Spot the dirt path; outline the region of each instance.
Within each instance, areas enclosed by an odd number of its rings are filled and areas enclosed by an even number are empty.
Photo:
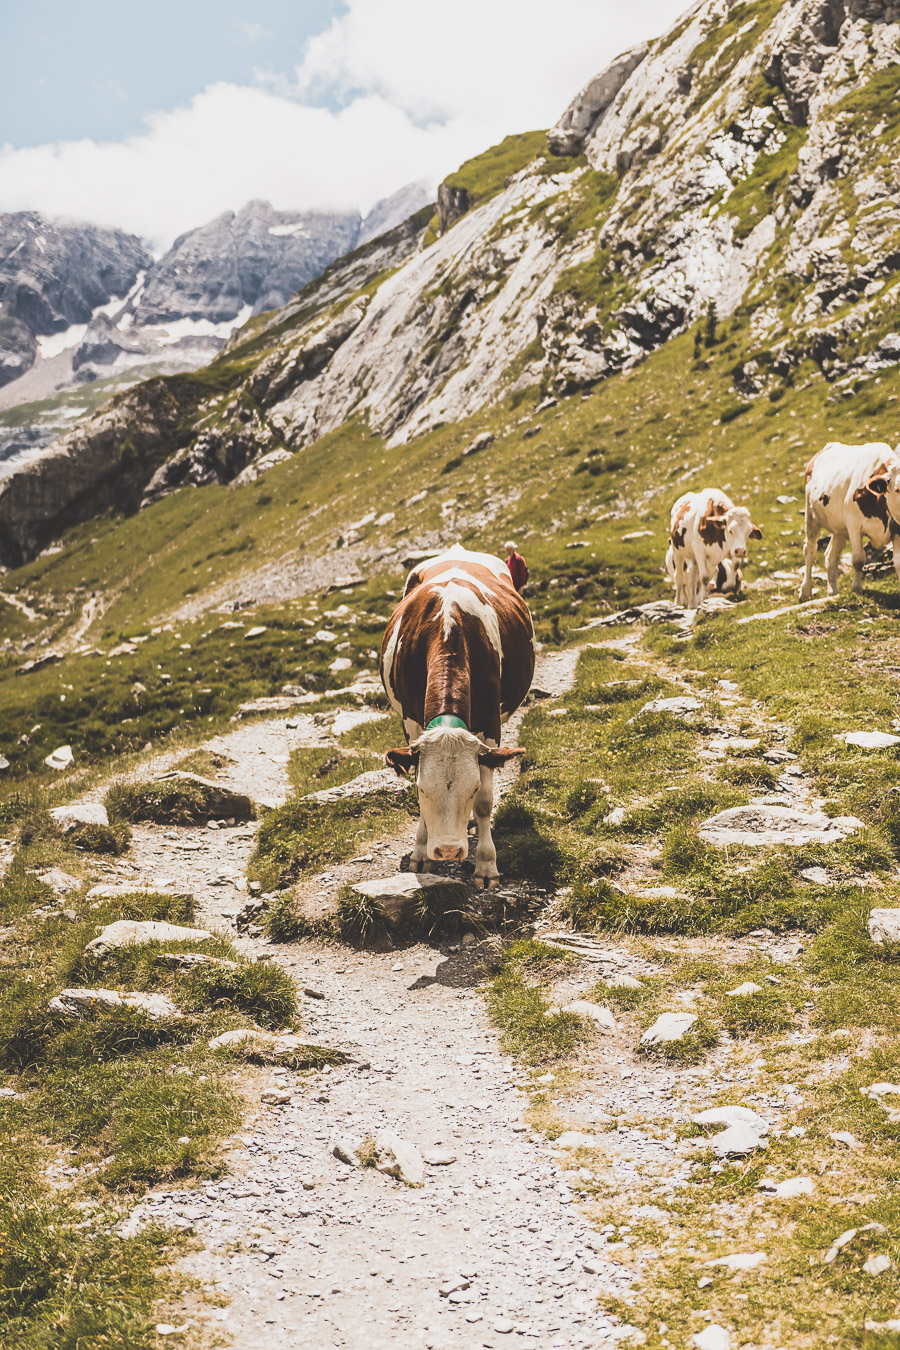
[[[354,1056],[348,1065],[302,1076],[279,1070],[263,1075],[290,1093],[289,1104],[264,1109],[235,1145],[227,1178],[198,1192],[155,1193],[148,1201],[154,1214],[190,1218],[204,1245],[188,1262],[189,1271],[228,1300],[221,1311],[193,1305],[188,1312],[228,1333],[236,1346],[384,1347],[501,1346],[512,1333],[518,1346],[590,1347],[613,1344],[628,1332],[619,1319],[600,1310],[590,1231],[548,1146],[524,1126],[518,1072],[500,1052],[476,987],[484,972],[478,946],[417,947],[380,956],[306,942],[281,948],[241,938],[241,947],[282,963],[303,987],[325,997],[306,999],[302,1018],[309,1034]],[[129,867],[145,881],[173,881],[194,891],[200,922],[225,929],[245,898],[245,872],[256,826],[223,830],[136,828]],[[216,738],[205,747],[230,757],[225,777],[258,796],[285,796],[285,761],[294,744],[329,744],[329,737],[307,717],[253,724]],[[371,1170],[350,1168],[330,1151],[334,1137],[372,1135],[385,1127],[454,1161],[428,1166],[425,1188],[414,1191]],[[365,857],[316,879],[329,890],[366,875],[391,875],[413,842],[411,824]],[[571,681],[577,653],[548,654],[540,663],[535,682],[550,694],[562,693]],[[446,1280],[461,1287],[442,1297],[440,1289]],[[518,718],[504,739],[514,739]]]

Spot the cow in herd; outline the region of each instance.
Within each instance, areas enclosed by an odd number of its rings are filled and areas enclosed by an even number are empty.
[[[493,772],[524,751],[521,747],[500,748],[501,727],[528,695],[536,661],[531,616],[503,559],[458,546],[419,565],[408,576],[403,597],[388,622],[381,651],[381,676],[389,701],[401,717],[408,744],[388,751],[385,761],[401,775],[414,771],[420,814],[410,870],[430,870],[436,861],[463,861],[467,857],[469,820],[476,822],[475,885],[496,888],[499,877],[490,825],[493,802]],[[879,549],[891,545],[894,565],[900,578],[900,457],[884,442],[849,447],[832,441],[809,462],[806,472],[806,551],[801,601],[809,600],[819,534],[831,531],[825,566],[830,592],[836,594],[840,553],[850,541],[854,571],[852,591],[860,592],[864,537]],[[739,596],[750,542],[763,537],[746,507],[735,505],[723,490],[713,488],[683,494],[672,507],[666,568],[680,605],[695,609],[713,589]]]
[[[467,857],[467,826],[474,813],[478,834],[475,858],[475,886],[493,888],[500,884],[490,823],[493,802],[493,772],[524,751],[520,747],[500,748],[501,726],[524,700],[530,688],[535,662],[534,636],[529,607],[515,589],[507,564],[497,557],[456,547],[421,564],[409,574],[403,597],[389,620],[381,651],[381,677],[390,702],[401,717],[408,745],[387,751],[386,760],[401,776],[414,769],[421,816],[409,865],[412,871],[430,870],[436,861],[461,861]]]
[[[739,594],[742,581],[741,567],[748,555],[749,540],[762,538],[761,530],[754,525],[747,508],[735,505],[723,491],[713,488],[686,493],[675,502],[671,513],[669,546],[671,563],[667,554],[667,567],[674,582],[677,603],[687,608],[695,608],[705,600],[712,586],[721,582],[720,589],[729,589]]]

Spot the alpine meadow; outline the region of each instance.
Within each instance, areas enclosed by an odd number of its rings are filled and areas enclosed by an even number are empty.
[[[415,183],[366,213],[277,211],[260,201],[187,233],[156,260],[135,235],[13,211],[0,219],[0,1345],[26,1350],[333,1350],[590,1350],[621,1345],[737,1350],[900,1347],[900,2],[890,0],[699,0],[670,31],[623,54],[588,83],[550,129],[515,128],[427,192]]]

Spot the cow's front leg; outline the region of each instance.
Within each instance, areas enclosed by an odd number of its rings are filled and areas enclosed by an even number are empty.
[[[495,889],[499,884],[499,874],[496,863],[496,851],[491,834],[490,821],[493,804],[493,771],[485,766],[480,766],[480,786],[474,802],[474,809],[478,830],[478,837],[475,858],[475,884],[477,888]]]
[[[852,555],[853,579],[851,586],[852,593],[861,594],[863,590],[862,575],[865,562],[865,550],[861,531],[850,528],[849,535]]]
[[[413,849],[410,856],[409,868],[410,872],[430,871],[431,867],[427,855],[427,831],[424,818],[420,815]]]

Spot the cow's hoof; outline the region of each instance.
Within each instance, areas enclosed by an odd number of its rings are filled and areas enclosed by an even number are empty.
[[[494,890],[499,888],[500,884],[499,877],[490,878],[486,877],[474,876],[474,885],[476,889],[483,890],[487,889]]]
[[[409,872],[417,873],[422,869],[423,865],[422,860],[410,858],[409,865]]]

